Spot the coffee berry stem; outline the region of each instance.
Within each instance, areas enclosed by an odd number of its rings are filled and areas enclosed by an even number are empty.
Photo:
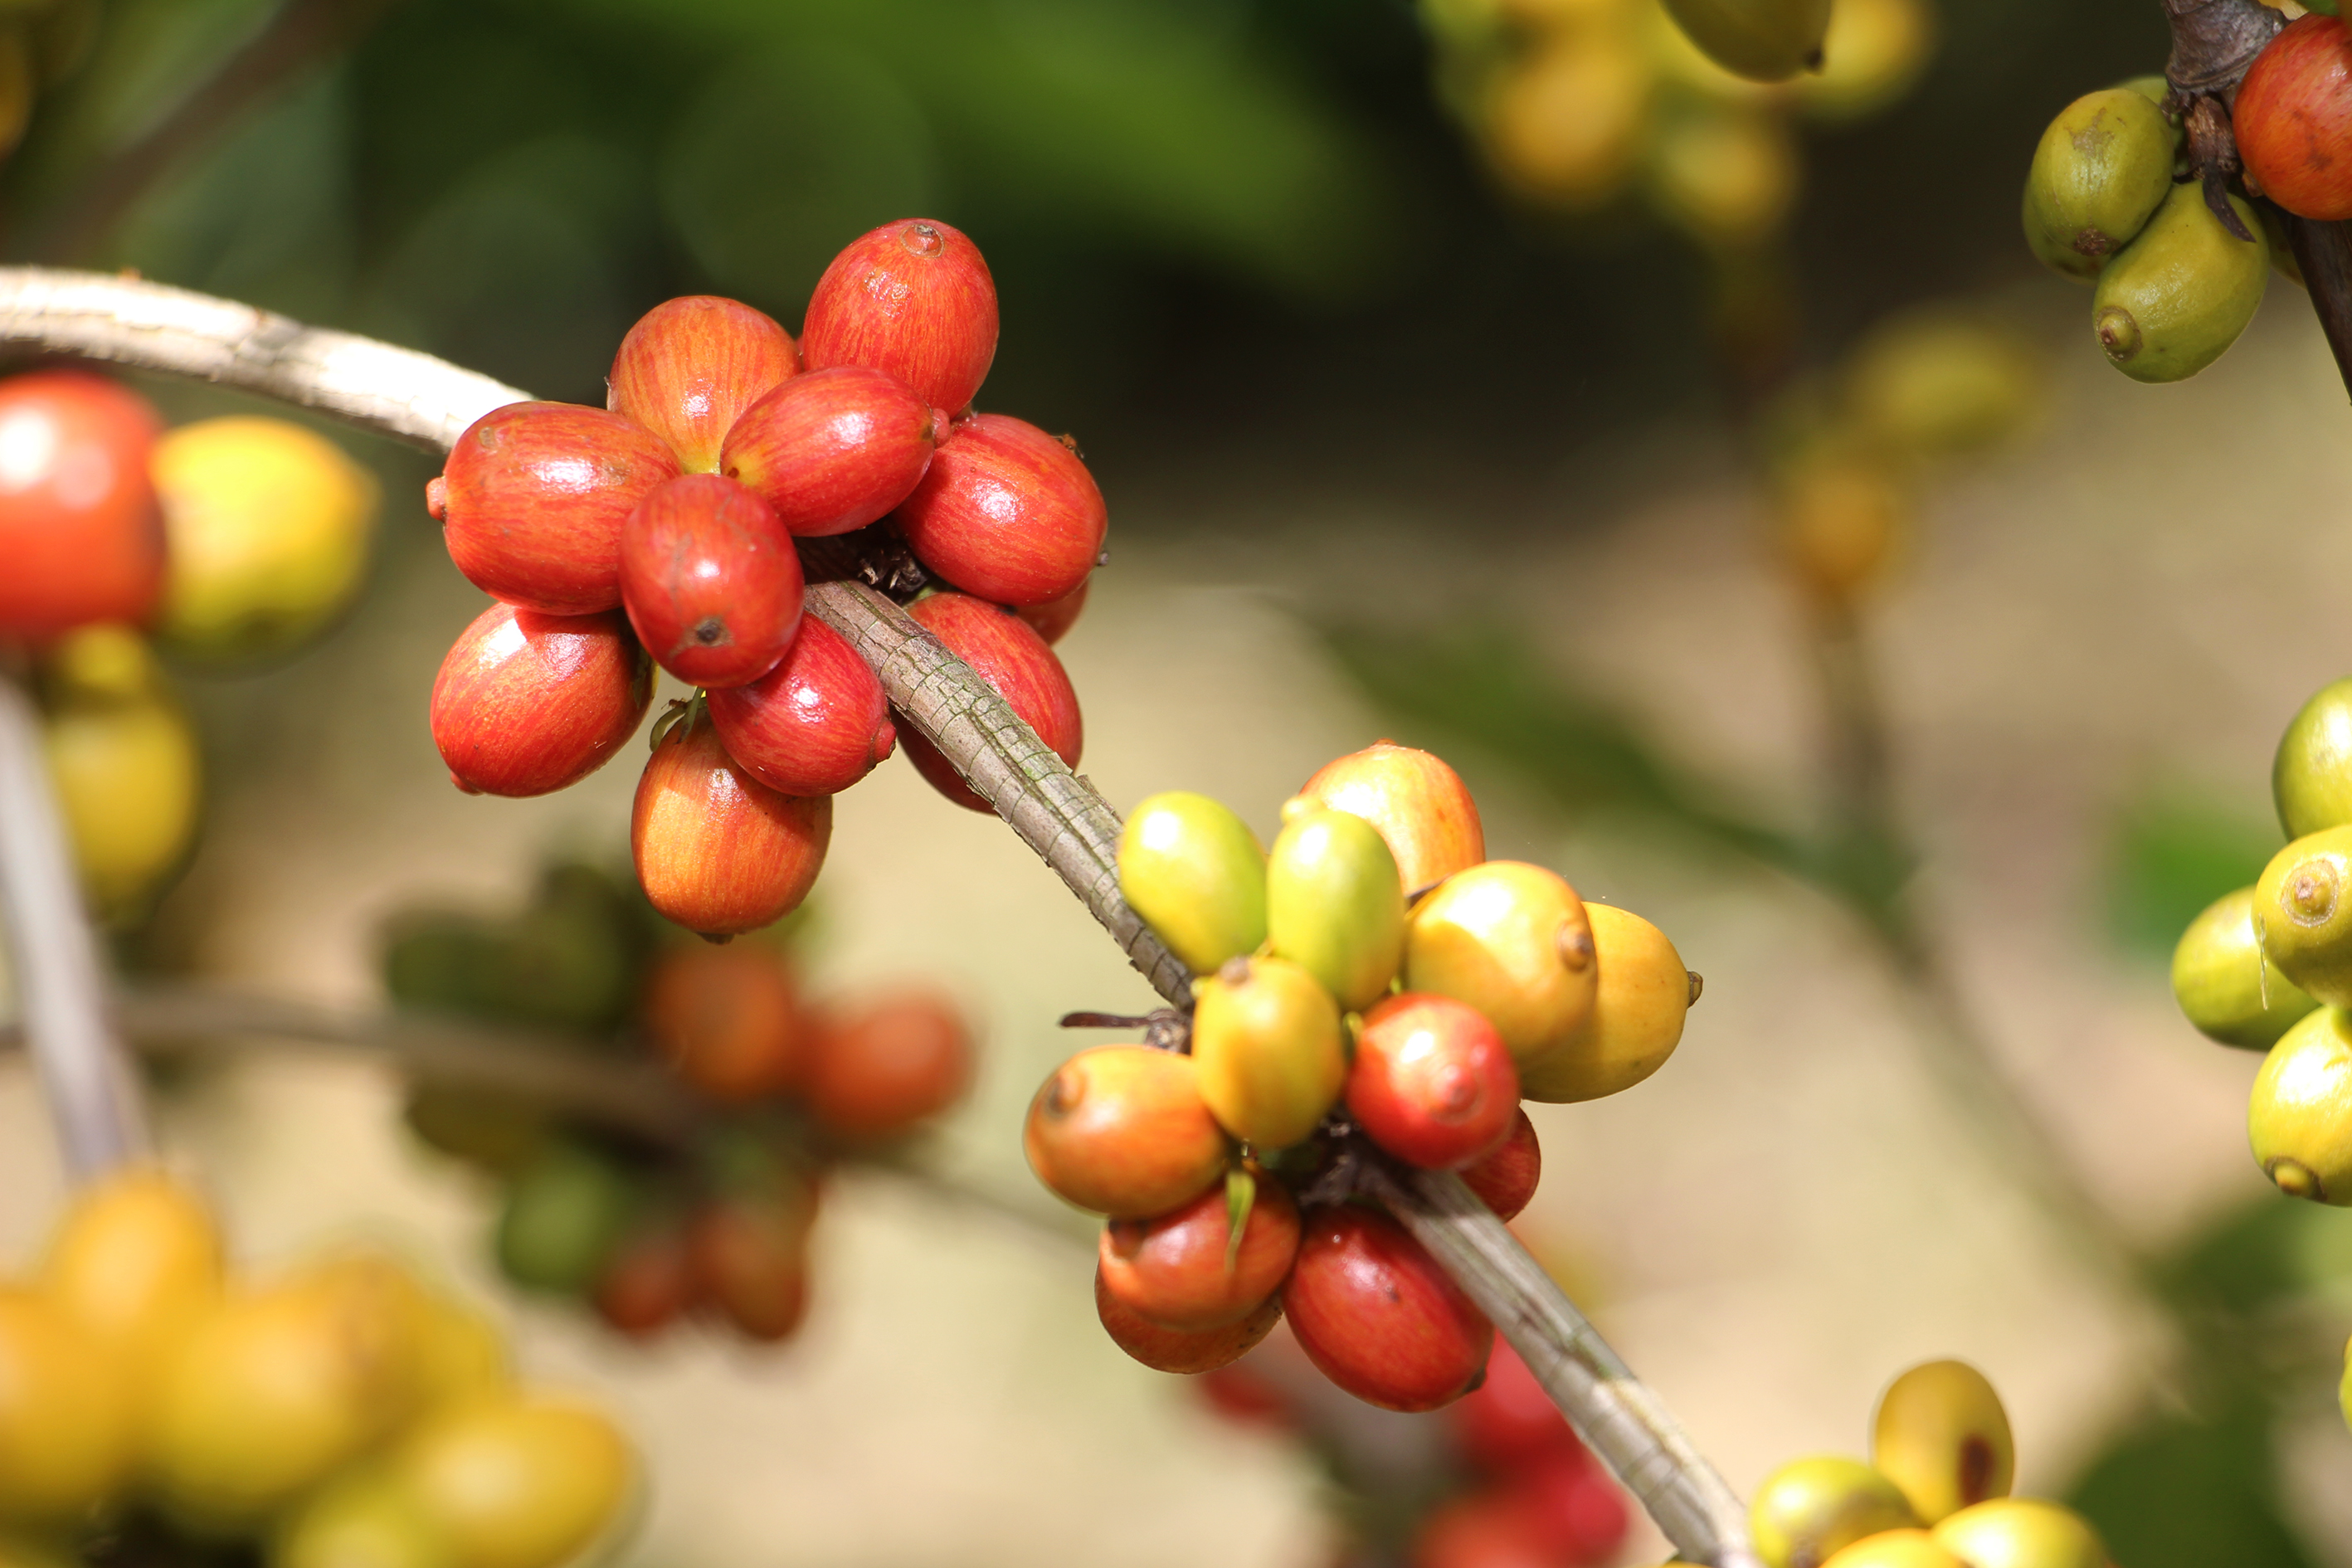
[[[427,356],[176,289],[102,274],[0,268],[0,342],[213,382],[319,410],[364,429],[443,451],[480,415],[529,395]],[[1365,1188],[1431,1249],[1540,1375],[1552,1397],[1687,1560],[1725,1568],[1759,1568],[1738,1502],[1654,1393],[1633,1376],[1494,1215],[1452,1175],[1410,1174],[1379,1163],[1367,1172]],[[878,676],[893,705],[1062,878],[1166,1000],[1181,1008],[1191,1001],[1187,973],[1119,896],[1116,863],[1120,818],[1090,784],[1072,773],[985,681],[882,594],[853,581],[813,584],[806,606],[852,644]],[[98,1001],[94,963],[87,990],[93,1008]],[[48,853],[63,863],[53,823]]]

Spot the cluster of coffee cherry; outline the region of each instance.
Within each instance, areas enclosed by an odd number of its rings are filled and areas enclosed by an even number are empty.
[[[2137,380],[2167,383],[2194,374],[2223,353],[2252,320],[2273,267],[2298,284],[2304,280],[2288,234],[2292,218],[2330,223],[2352,216],[2352,81],[2344,66],[2352,43],[2340,18],[2298,13],[2254,58],[2224,115],[2218,99],[2191,100],[2187,111],[2215,121],[2207,138],[2232,134],[2242,166],[2231,192],[2191,168],[2183,100],[2162,76],[2145,77],[2076,100],[2050,124],[2035,153],[2022,205],[2026,237],[2038,257],[2061,274],[2094,283],[2093,329],[2111,363]]]
[[[631,828],[638,877],[657,910],[688,929],[719,938],[769,924],[797,906],[814,882],[830,837],[832,795],[856,783],[898,745],[950,799],[987,810],[932,746],[896,729],[880,683],[843,637],[803,611],[806,565],[798,542],[874,527],[943,588],[912,605],[912,616],[991,682],[1066,763],[1077,762],[1082,731],[1075,692],[1049,645],[1076,617],[1108,526],[1103,499],[1072,443],[1012,417],[971,410],[998,342],[995,287],[977,247],[948,225],[912,219],[879,226],[843,250],[815,286],[799,341],[764,314],[730,300],[690,296],[658,306],[631,328],[614,359],[607,408],[524,402],[486,414],[460,437],[426,495],[459,571],[499,601],[462,634],[443,664],[432,698],[432,731],[456,784],[468,791],[526,796],[566,787],[606,762],[635,730],[650,703],[652,663],[700,690],[658,727]]]
[[[265,1279],[232,1277],[209,1208],[184,1185],[155,1173],[133,1170],[80,1192],[32,1277],[0,1292],[0,1561],[26,1568],[57,1568],[74,1561],[184,1561],[223,1549],[262,1555],[276,1568],[343,1568],[352,1563],[436,1563],[447,1568],[556,1568],[606,1534],[635,1488],[635,1458],[619,1430],[595,1407],[517,1386],[498,1331],[481,1315],[428,1287],[398,1261],[374,1253],[331,1256]]]
[[[549,866],[529,907],[504,920],[457,910],[414,910],[393,922],[384,951],[387,987],[404,1008],[562,1031],[590,1050],[654,1054],[695,1094],[700,1112],[687,1143],[650,1142],[577,1121],[527,1096],[426,1082],[411,1091],[407,1121],[430,1144],[480,1167],[502,1184],[495,1253],[503,1273],[520,1287],[583,1300],[614,1329],[644,1339],[690,1315],[722,1321],[751,1339],[780,1342],[798,1328],[807,1302],[809,1239],[826,1169],[907,1136],[960,1099],[972,1076],[972,1033],[958,1007],[931,988],[906,984],[856,998],[806,998],[783,931],[722,947],[676,939],[621,883],[592,865],[566,862]]]
[[[1047,1079],[1028,1113],[1025,1149],[1040,1180],[1067,1201],[1109,1216],[1099,1245],[1096,1300],[1106,1329],[1133,1356],[1164,1371],[1200,1372],[1233,1361],[1286,1316],[1300,1346],[1331,1382],[1368,1402],[1400,1410],[1434,1409],[1467,1391],[1486,1365],[1493,1331],[1438,1264],[1388,1215],[1328,1193],[1364,1138],[1376,1152],[1418,1167],[1458,1171],[1499,1215],[1515,1214],[1534,1192],[1540,1157],[1520,1100],[1582,1100],[1619,1091],[1652,1074],[1674,1050],[1698,984],[1655,926],[1611,905],[1586,905],[1557,874],[1526,863],[1486,860],[1477,809],[1455,773],[1433,754],[1384,742],[1325,766],[1289,804],[1270,852],[1232,810],[1201,795],[1171,793],[1144,800],[1125,825],[1118,858],[1122,894],[1196,978],[1183,1049],[1108,1046],[1078,1054]]]
[[[2105,1548],[2090,1522],[2060,1503],[2010,1497],[2016,1458],[2011,1426],[1998,1394],[1981,1373],[1963,1362],[1946,1360],[1917,1364],[1896,1378],[1881,1397],[1874,1420],[1869,1462],[1840,1456],[1811,1457],[1784,1465],[1766,1478],[1756,1492],[1749,1515],[1752,1541],[1767,1568],[2109,1568]]]
[[[2280,823],[2290,842],[2273,858],[2254,886],[2227,895],[2199,914],[2174,951],[2171,982],[2183,1013],[2201,1033],[2221,1044],[2268,1053],[2251,1090],[2248,1126],[2253,1156],[2282,1193],[2339,1206],[2352,1206],[2352,677],[2321,689],[2289,722],[2273,760],[2273,792]],[[2352,1347],[2348,1347],[2344,1415],[2352,1424]]]

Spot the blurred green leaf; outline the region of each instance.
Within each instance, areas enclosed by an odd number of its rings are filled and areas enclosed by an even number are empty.
[[[2245,1404],[2205,1423],[2171,1420],[2149,1423],[2128,1433],[2096,1461],[2068,1500],[2101,1531],[2112,1561],[2139,1568],[2312,1568],[2316,1564],[2280,1513],[2269,1413],[2260,1405]]]
[[[2342,1218],[2318,1205],[2267,1194],[2223,1216],[2156,1261],[2154,1275],[2168,1295],[2186,1305],[2210,1305],[2235,1313],[2248,1313],[2302,1292],[2328,1277],[2335,1262],[2324,1237],[2315,1238],[2314,1231],[2332,1233]]]
[[[2175,788],[2158,788],[2130,799],[2118,809],[2109,831],[2105,900],[2109,933],[2128,952],[2168,961],[2185,927],[2208,906],[2224,894],[2252,884],[2281,842],[2274,825]]]

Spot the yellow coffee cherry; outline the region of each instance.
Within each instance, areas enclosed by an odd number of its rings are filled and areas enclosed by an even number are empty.
[[[1170,949],[1195,974],[1213,973],[1230,958],[1252,952],[1266,939],[1266,853],[1242,818],[1218,801],[1195,792],[1171,791],[1153,795],[1139,803],[1123,828],[1117,856],[1121,895]]]
[[[1338,1098],[1346,1079],[1347,1061],[1339,1005],[1306,970],[1283,959],[1237,959],[1196,984],[1192,1053],[1202,1099],[1224,1131],[1261,1150],[1286,1148],[1307,1138]]]
[[[270,1568],[455,1568],[450,1547],[408,1489],[379,1467],[368,1466],[341,1475],[296,1508],[273,1532],[268,1557]]]
[[[2284,731],[2273,764],[2273,794],[2278,817],[2288,837],[2296,839],[2352,822],[2352,677],[2333,681],[2308,700]]]
[[[1901,1489],[1922,1521],[1930,1525],[1969,1506],[2009,1494],[2014,1473],[2014,1443],[2005,1409],[1989,1380],[1974,1367],[1956,1360],[1939,1360],[1916,1365],[1898,1376],[1881,1397],[1874,1422],[1871,1463]]]
[[[1378,829],[1365,818],[1299,797],[1284,807],[1285,826],[1268,854],[1265,867],[1266,943],[1273,955],[1300,964],[1348,1011],[1363,1012],[1387,994],[1402,959],[1405,916],[1404,893],[1397,862]]]
[[[282,419],[242,415],[200,421],[167,432],[155,446],[151,467],[166,524],[169,573],[156,626],[161,640],[176,654],[210,662],[235,662],[281,656],[316,634],[346,606],[361,584],[378,509],[380,489],[372,475],[325,437]]]
[[[513,1385],[513,1367],[504,1335],[490,1317],[470,1305],[444,1297],[431,1296],[425,1300],[420,1319],[419,1369],[415,1401],[420,1409],[440,1408],[502,1393]]]
[[[1591,1015],[1598,986],[1593,931],[1585,906],[1567,881],[1540,867],[1515,861],[1488,861],[1454,875],[1416,904],[1408,920],[1402,971],[1405,989],[1450,995],[1481,1011],[1494,1026],[1518,1063],[1530,1064],[1568,1043]]]
[[[1564,1042],[1523,1066],[1519,1085],[1524,1099],[1552,1102],[1580,1101],[1616,1093],[1646,1079],[1669,1058],[1680,1039],[1696,984],[1673,944],[1657,927],[1641,917],[1609,904],[1583,904],[1594,947],[1598,981],[1591,1009],[1585,1022]]]
[[[449,1546],[452,1568],[554,1568],[593,1542],[619,1513],[634,1485],[635,1460],[625,1438],[607,1417],[589,1407],[541,1399],[478,1401],[429,1419],[404,1445],[393,1463],[394,1472],[425,1520]]]
[[[1789,132],[1778,115],[1706,104],[1664,117],[1653,134],[1645,165],[1651,196],[1661,216],[1705,245],[1729,250],[1750,249],[1779,231],[1793,205],[1800,183],[1800,166]]]
[[[1896,100],[1910,88],[1931,54],[1935,41],[1935,16],[1924,0],[1835,0],[1823,42],[1822,69],[1794,79],[1797,96],[1808,113],[1821,120],[1843,121],[1869,116]]]
[[[1855,351],[1846,374],[1844,403],[1864,436],[1874,443],[1904,454],[1937,457],[1984,449],[2016,433],[2032,416],[2039,405],[2039,366],[2032,353],[2011,332],[1977,321],[1948,315],[1916,313],[1899,316],[1876,327]]]
[[[1892,1481],[1865,1463],[1840,1457],[1816,1457],[1793,1461],[1770,1473],[1758,1489],[1750,1508],[1750,1531],[1757,1552],[1769,1568],[1820,1568],[1835,1552],[1881,1531],[1914,1527],[1918,1522],[1904,1496]]]
[[[223,1279],[223,1246],[217,1225],[208,1206],[189,1189],[159,1171],[131,1170],[111,1175],[79,1193],[50,1239],[41,1270],[41,1289],[134,1368],[147,1369],[219,1300]]]
[[[2352,1205],[2352,1022],[2341,1009],[2330,1006],[2315,1011],[2288,1030],[2267,1055],[2249,1094],[2249,1142],[2258,1164],[2284,1194],[2341,1206]]]
[[[1534,199],[1570,211],[1589,211],[1615,197],[1633,168],[1654,89],[1653,73],[1633,36],[1622,28],[1554,36],[1526,58],[1502,68],[1490,87],[1482,115],[1488,156],[1506,182]]]
[[[1665,0],[1665,8],[1685,33],[1716,62],[1738,75],[1759,81],[1783,80],[1821,63],[1822,50],[1832,11],[1830,0]]]
[[[1821,1568],[1972,1568],[1940,1544],[1927,1531],[1918,1529],[1900,1529],[1867,1536],[1836,1552],[1822,1563]]]
[[[102,918],[120,924],[137,921],[184,862],[194,842],[200,805],[200,764],[197,740],[184,715],[168,696],[152,654],[135,633],[118,626],[85,627],[63,639],[44,657],[39,679],[47,710],[44,738],[48,766],[87,899]]]
[[[0,1285],[0,1527],[72,1522],[115,1494],[124,1482],[132,1455],[131,1391],[122,1363],[106,1343],[47,1296],[22,1288]]]
[[[2214,901],[2191,922],[2176,945],[2170,973],[2177,1000],[2189,1022],[2213,1041],[2243,1048],[2267,1050],[2293,1024],[2317,1006],[2315,1000],[2292,984],[2262,952],[2252,917],[2255,889],[2247,887]]]
[[[2095,1531],[2078,1514],[2062,1505],[2040,1500],[2010,1498],[1990,1500],[1955,1513],[1933,1527],[1936,1540],[1972,1568],[2107,1568],[2107,1553]]]
[[[1791,463],[1780,478],[1776,496],[1781,552],[1800,583],[1819,600],[1831,605],[1849,603],[1884,574],[1912,532],[1916,504],[1909,480],[1874,453],[1825,444]]]
[[[2263,953],[2296,986],[2321,1001],[2340,1006],[2352,1003],[2352,826],[2325,829],[2295,840],[2274,855],[2255,885],[2252,917]]]

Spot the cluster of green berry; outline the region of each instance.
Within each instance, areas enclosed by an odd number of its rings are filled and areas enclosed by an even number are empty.
[[[394,922],[384,952],[388,988],[403,1005],[508,1025],[539,1026],[625,1057],[651,1052],[693,1093],[691,1124],[658,1140],[585,1123],[529,1095],[427,1082],[411,1091],[407,1121],[423,1140],[489,1173],[503,1187],[494,1249],[503,1274],[520,1287],[584,1301],[614,1330],[647,1338],[692,1315],[710,1318],[763,1342],[790,1337],[806,1310],[811,1237],[826,1169],[907,1136],[960,1098],[972,1076],[972,1036],[959,1008],[930,988],[903,985],[856,999],[810,1002],[797,981],[789,930],[721,947],[679,938],[623,885],[590,865],[551,865],[529,908],[506,920],[452,910],[415,910]]]
[[[1130,1353],[1161,1370],[1200,1372],[1234,1360],[1284,1318],[1318,1368],[1349,1394],[1393,1409],[1434,1409],[1473,1386],[1486,1364],[1493,1330],[1441,1268],[1392,1219],[1368,1205],[1315,1200],[1316,1179],[1357,1136],[1413,1166],[1458,1171],[1507,1218],[1531,1196],[1540,1161],[1520,1100],[1584,1100],[1624,1089],[1657,1070],[1675,1048],[1698,984],[1655,926],[1619,909],[1585,902],[1554,872],[1519,862],[1486,860],[1480,817],[1459,777],[1434,755],[1384,742],[1318,771],[1288,805],[1270,853],[1234,812],[1204,795],[1175,792],[1146,799],[1125,825],[1118,858],[1122,894],[1195,977],[1186,1051],[1115,1046],[1080,1053],[1048,1079],[1030,1110],[1025,1146],[1038,1177],[1066,1200],[1110,1216],[1100,1243],[1096,1297],[1106,1329]]]

